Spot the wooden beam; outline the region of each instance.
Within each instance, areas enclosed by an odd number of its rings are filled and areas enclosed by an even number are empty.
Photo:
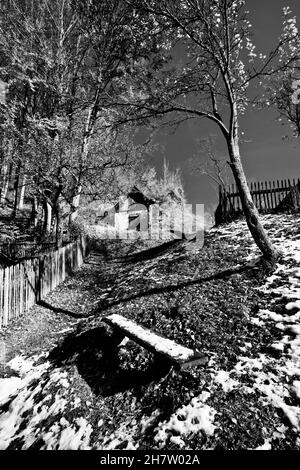
[[[102,319],[102,320],[114,329],[118,333],[120,340],[122,336],[126,336],[135,342],[156,355],[161,356],[168,360],[176,367],[180,369],[184,369],[190,366],[202,365],[208,363],[208,357],[198,351],[187,348],[178,344],[174,341],[166,338],[156,333],[137,324],[136,322],[129,320],[122,316],[117,314],[113,314]]]

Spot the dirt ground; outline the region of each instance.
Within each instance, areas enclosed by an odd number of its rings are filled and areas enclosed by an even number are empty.
[[[262,289],[275,269],[256,259],[258,254],[242,222],[207,233],[204,247],[188,242],[178,241],[158,248],[122,245],[118,242],[102,243],[86,261],[83,268],[70,277],[27,315],[0,331],[0,340],[7,355],[1,370],[2,379],[16,376],[16,368],[8,363],[18,355],[32,360],[32,371],[47,359],[47,365],[37,385],[30,388],[32,407],[43,407],[47,397],[52,396],[47,415],[37,423],[30,408],[15,426],[14,432],[5,442],[4,448],[98,448],[143,448],[242,449],[255,448],[300,449],[298,422],[288,419],[292,412],[298,413],[298,398],[293,394],[288,398],[286,389],[278,391],[283,380],[293,387],[297,385],[297,373],[276,372],[287,358],[287,348],[281,351],[270,348],[276,342],[280,342],[283,334],[273,322],[259,320],[270,310],[276,315],[281,315],[285,305],[280,295],[269,289]],[[172,369],[167,374],[154,364],[152,355],[132,342],[120,347],[118,357],[106,358],[105,348],[110,343],[111,333],[100,318],[108,313],[119,313],[181,344],[206,353],[210,359],[209,365],[178,372]],[[300,232],[291,215],[284,219],[267,217],[265,223],[275,241],[290,240],[297,246]],[[285,283],[289,277],[283,273],[272,280],[275,287]],[[290,271],[298,266],[294,258],[284,260]],[[69,403],[52,412],[58,398]],[[25,392],[27,386],[11,399],[10,406]],[[25,425],[30,429],[31,439],[21,431]],[[65,439],[66,429],[73,429],[72,438]],[[61,385],[53,378],[61,374]],[[73,434],[81,441],[76,447]],[[34,362],[43,352],[46,357]],[[41,381],[47,393],[40,389]],[[23,371],[18,371],[19,376],[23,379]]]

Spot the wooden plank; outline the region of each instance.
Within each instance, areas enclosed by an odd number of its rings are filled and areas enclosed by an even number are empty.
[[[269,203],[268,212],[272,212],[274,206],[273,197],[272,185],[271,181],[266,181],[266,188],[268,192],[268,199]]]
[[[4,281],[3,283],[4,275],[4,270],[2,269],[0,269],[0,329],[2,325],[3,315],[3,306],[4,288]]]
[[[259,193],[260,203],[261,211],[264,212],[266,212],[268,209],[266,201],[267,196],[266,191],[264,187],[264,182],[260,182],[260,195]]]
[[[253,184],[253,201],[256,207],[258,207],[257,196],[257,185],[255,181]]]
[[[19,315],[22,315],[24,312],[24,266],[22,262],[20,265],[20,296],[19,311]]]
[[[286,198],[288,194],[288,187],[287,180],[284,180],[284,197]]]
[[[35,297],[34,299],[35,303],[39,302],[40,298],[40,291],[39,284],[40,280],[39,267],[39,259],[35,259],[34,262],[34,290],[35,288],[34,297]]]
[[[56,288],[57,284],[58,269],[57,268],[57,252],[54,252],[53,260],[54,262],[54,283],[53,287]]]
[[[34,304],[34,275],[33,266],[33,262],[31,259],[29,264],[30,268],[30,303],[29,308],[31,308]]]
[[[298,180],[300,179],[296,180],[295,185],[296,183],[296,194],[297,204],[297,208],[300,208],[300,180]]]
[[[260,211],[264,210],[263,203],[263,197],[262,197],[264,192],[263,187],[263,182],[257,182],[257,191],[258,207],[259,211]]]
[[[9,288],[9,304],[8,321],[10,321],[13,317],[13,311],[14,293],[14,289],[13,274],[14,266],[11,266],[10,269]]]
[[[26,260],[23,264],[24,276],[24,308],[23,312],[24,314],[27,310],[28,304],[28,286],[27,269],[27,262]]]
[[[31,285],[30,268],[30,261],[28,260],[26,264],[27,284],[27,307],[26,312],[27,310],[27,313],[31,306],[31,288],[30,283]]]
[[[43,296],[44,298],[47,294],[48,274],[48,263],[47,265],[48,258],[48,254],[43,257]]]
[[[274,208],[275,210],[278,204],[278,192],[277,194],[278,186],[278,181],[277,181],[277,185],[276,187],[276,183],[274,180],[273,183],[273,188],[274,196],[275,206]]]
[[[272,187],[272,183],[270,180],[269,182],[270,197],[271,201],[271,211],[275,208],[274,195],[274,193]]]
[[[75,260],[76,262],[75,255],[74,243],[71,247],[72,261],[72,273],[75,269]]]
[[[9,278],[10,272],[8,267],[4,269],[4,302],[3,311],[2,324],[5,326],[7,326],[8,322],[8,318],[9,298]]]
[[[8,293],[9,291],[8,300],[8,306],[7,323],[8,323],[11,318],[12,299],[12,267],[9,267],[8,270]]]
[[[64,278],[63,280],[63,251],[62,247],[59,251],[60,255],[59,261],[60,265],[60,283],[63,282]]]
[[[14,290],[14,301],[13,314],[13,318],[17,318],[18,316],[18,265],[15,265],[14,268],[13,276]]]
[[[31,308],[32,304],[32,274],[31,263],[29,259],[27,264],[28,282],[28,306],[27,311]]]
[[[113,314],[101,319],[110,326],[117,330],[117,332],[122,334],[133,340],[133,341],[157,355],[162,356],[181,369],[195,365],[202,365],[208,363],[208,357],[202,353],[180,345],[174,341],[170,340],[139,325],[135,322],[127,319],[117,314]]]
[[[45,297],[47,295],[49,291],[50,279],[50,271],[49,266],[50,254],[47,254],[44,259],[44,283],[45,281],[44,286],[45,288],[44,293]]]
[[[50,253],[49,262],[49,271],[50,277],[49,281],[50,279],[49,291],[50,293],[53,289],[53,257],[52,253]]]
[[[57,250],[57,285],[59,285],[61,281],[61,261],[60,263],[61,257],[60,252],[61,251]]]
[[[270,194],[269,193],[268,182],[266,181],[264,182],[262,182],[262,196],[261,196],[263,201],[262,206],[263,204],[263,209],[265,213],[269,212],[271,208]]]
[[[57,285],[57,259],[56,252],[54,252],[53,255],[53,289],[55,289]]]
[[[263,209],[262,199],[261,184],[260,182],[257,182],[257,207],[259,211],[262,211]]]
[[[52,290],[54,290],[56,286],[56,264],[55,259],[56,261],[55,251],[52,255]]]
[[[32,297],[31,281],[32,283],[31,272],[30,260],[28,260],[27,265],[27,280],[28,280],[27,284],[28,296],[27,310],[28,312],[31,307]]]
[[[266,199],[267,208],[266,208],[268,212],[271,209],[270,194],[269,194],[267,181],[265,181],[265,187],[266,191],[265,195]]]
[[[285,198],[288,194],[288,186],[286,178],[284,181],[284,196]]]
[[[283,200],[284,196],[284,182],[282,179],[280,182],[280,196],[279,205],[282,200]]]
[[[32,268],[32,282],[33,300],[33,305],[35,305],[37,301],[37,289],[36,291],[37,285],[37,268],[38,270],[37,264],[37,260],[35,259],[33,259]]]
[[[291,198],[292,208],[295,209],[297,208],[297,201],[296,194],[295,189],[294,191],[295,185],[290,181],[292,180],[288,179],[289,193]]]
[[[16,318],[17,316],[17,289],[18,285],[17,272],[17,266],[16,264],[13,268],[12,278],[12,282],[14,287],[13,298],[13,305],[12,314],[13,318]]]
[[[62,281],[64,281],[66,277],[66,247],[63,247],[62,250]]]
[[[40,291],[39,296],[41,301],[42,300],[44,296],[43,295],[43,288],[44,270],[44,264],[43,259],[44,261],[44,256],[40,256],[38,260],[39,264],[39,277],[40,275],[39,283]]]
[[[49,254],[45,255],[47,256],[44,256],[43,264],[44,268],[43,281],[43,297],[47,295],[48,291],[49,275],[49,269],[48,264]]]
[[[14,293],[13,310],[13,318],[16,318],[17,316],[17,302],[18,284],[17,267],[19,265],[15,265],[14,267],[13,274]]]

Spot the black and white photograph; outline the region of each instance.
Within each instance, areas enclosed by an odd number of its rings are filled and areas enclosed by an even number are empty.
[[[3,457],[36,455],[70,456],[69,464],[79,458],[84,450],[84,465],[93,457],[93,465],[117,465],[134,468],[138,465],[197,465],[206,468],[218,455],[225,459],[259,460],[300,450],[300,143],[300,4],[298,0],[0,0],[0,450]]]

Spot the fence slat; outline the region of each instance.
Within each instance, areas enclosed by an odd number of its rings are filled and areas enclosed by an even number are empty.
[[[272,181],[252,182],[248,183],[249,189],[251,193],[253,201],[259,211],[267,213],[276,211],[277,210],[287,210],[281,202],[287,198],[287,207],[290,205],[293,209],[298,210],[300,209],[300,178],[294,179]],[[235,185],[227,185],[226,188],[219,188],[219,204],[216,213],[216,223],[223,223],[233,220],[239,213],[240,207],[242,207],[240,197],[236,188]],[[73,251],[72,249],[70,265],[73,266]],[[76,259],[78,263],[80,261],[79,247],[78,249],[78,253]],[[81,249],[84,254],[86,248],[81,245]],[[68,261],[64,264],[68,267]],[[67,259],[69,256],[69,252],[67,252]]]
[[[3,321],[3,304],[4,288],[3,290],[4,284],[4,270],[1,269],[0,272],[0,328],[1,328]]]
[[[0,326],[6,326],[12,320],[27,312],[34,304],[58,286],[74,270],[80,268],[83,263],[87,250],[87,241],[83,238],[51,252],[45,253],[36,258],[25,260],[18,264],[0,270]]]
[[[3,281],[4,287],[4,296],[3,315],[3,324],[5,327],[8,323],[8,313],[9,293],[9,280],[10,270],[9,268],[5,268],[4,271],[4,283]]]

